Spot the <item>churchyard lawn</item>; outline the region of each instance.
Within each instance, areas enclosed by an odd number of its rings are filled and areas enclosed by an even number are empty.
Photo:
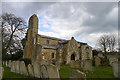
[[[93,67],[94,72],[86,75],[88,79],[89,78],[114,78],[113,74],[112,67],[105,66],[102,66],[98,67]],[[72,68],[67,65],[62,65],[61,68],[60,73],[60,77],[63,78],[68,78],[69,77],[69,73],[73,70],[79,69],[77,70],[84,71],[80,68]]]
[[[94,72],[90,74],[87,74],[87,78],[114,78],[112,70],[112,67],[105,66],[101,66],[99,67],[92,67],[94,68]],[[63,78],[69,78],[69,73],[74,70],[78,70],[77,69],[81,71],[84,71],[80,68],[71,68],[70,66],[66,65],[62,65],[60,71],[60,77]],[[26,76],[25,76],[12,72],[10,72],[10,68],[3,66],[4,68],[4,73],[3,78],[30,78]]]
[[[31,78],[20,74],[15,73],[10,71],[10,68],[3,65],[4,69],[3,80],[13,80],[11,79],[16,80],[22,80],[18,78],[22,78],[26,79],[27,77],[27,80],[28,80],[28,77],[30,80],[34,80],[36,78]]]

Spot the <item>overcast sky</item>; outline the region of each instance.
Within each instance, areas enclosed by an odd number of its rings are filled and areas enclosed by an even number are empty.
[[[39,34],[56,37],[64,39],[71,39],[72,35],[78,41],[85,42],[92,46],[93,48],[96,44],[96,42],[99,37],[104,34],[110,34],[108,33],[117,34],[118,30],[118,3],[116,2],[3,2],[2,5],[2,9],[4,14],[6,12],[15,14],[15,15],[23,18],[28,22],[29,17],[33,14],[37,14],[37,15],[39,19]]]

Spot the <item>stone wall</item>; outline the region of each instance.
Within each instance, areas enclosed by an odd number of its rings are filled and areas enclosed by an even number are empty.
[[[71,55],[74,54],[75,56],[75,61],[78,60],[79,60],[80,56],[79,50],[78,46],[79,46],[77,41],[75,39],[71,39],[68,43],[67,53],[66,57],[67,61],[66,59],[68,65],[71,61]]]
[[[93,57],[92,51],[92,47],[91,47],[87,45],[83,45],[81,46],[81,50],[82,58],[81,56],[82,60],[88,59],[92,59]]]

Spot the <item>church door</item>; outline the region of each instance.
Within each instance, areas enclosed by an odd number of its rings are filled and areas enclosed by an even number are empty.
[[[71,60],[74,60],[75,62],[75,54],[72,54],[71,56]]]

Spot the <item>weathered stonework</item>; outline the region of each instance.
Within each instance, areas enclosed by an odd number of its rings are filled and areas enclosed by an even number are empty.
[[[35,62],[31,65],[33,65],[34,73],[35,77],[40,78],[41,78],[40,65],[38,62]]]
[[[34,77],[34,70],[32,65],[30,64],[27,66],[28,70],[29,76]]]
[[[96,55],[94,59],[95,63],[95,66],[101,66],[101,62],[102,62],[101,58],[97,56]]]
[[[31,62],[36,62],[34,61],[40,62],[41,60],[45,60],[51,62],[53,64],[59,63],[60,64],[70,64],[72,60],[76,61],[79,60],[92,59],[92,47],[90,47],[87,43],[79,42],[74,39],[74,37],[71,38],[71,40],[66,40],[58,38],[42,35],[39,35],[38,32],[38,19],[36,15],[32,15],[29,20],[29,24],[26,37],[26,41],[25,41],[26,43],[24,49],[24,58],[29,58],[33,61]]]

